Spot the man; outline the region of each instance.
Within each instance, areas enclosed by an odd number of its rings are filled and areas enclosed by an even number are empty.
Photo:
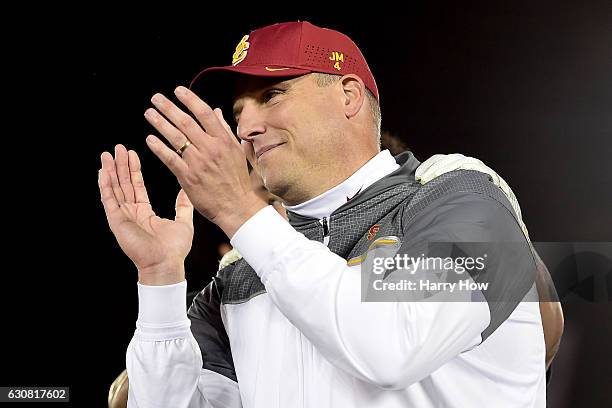
[[[451,171],[422,186],[414,177],[419,163],[409,152],[395,158],[379,150],[380,119],[376,83],[356,45],[345,35],[304,22],[279,24],[256,30],[239,42],[232,66],[203,71],[204,77],[221,70],[236,72],[234,110],[241,147],[218,109],[214,110],[187,88],[178,87],[175,96],[193,113],[195,121],[160,94],[155,95],[146,119],[173,145],[171,150],[153,135],[146,138],[150,149],[169,167],[181,184],[175,221],[159,219],[150,209],[137,155],[118,145],[115,158],[105,152],[99,182],[109,224],[124,252],[133,260],[139,271],[139,319],[126,359],[130,378],[130,406],[272,407],[305,406],[328,407],[541,406],[545,404],[544,341],[534,282],[536,260],[511,204],[486,174],[467,170]],[[386,294],[399,301],[363,301],[362,292],[370,292],[371,262],[396,255],[440,255],[440,247],[430,248],[432,242],[449,242],[467,258],[484,249],[489,257],[487,270],[467,275],[468,282],[482,288],[461,294],[461,303],[436,291],[419,293],[423,301],[407,301],[396,293]],[[185,287],[183,262],[191,246],[193,205],[226,233],[243,258],[225,267],[195,299],[187,317],[184,311]],[[261,175],[267,188],[285,201],[291,226],[251,190],[244,154]],[[412,266],[419,276],[441,277],[443,270],[430,271]],[[384,284],[401,273],[397,269],[385,272]]]

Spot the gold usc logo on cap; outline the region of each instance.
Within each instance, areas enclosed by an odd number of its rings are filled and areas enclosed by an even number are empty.
[[[250,44],[247,40],[249,39],[249,35],[245,35],[238,44],[233,55],[232,65],[235,66],[241,62],[246,58]]]

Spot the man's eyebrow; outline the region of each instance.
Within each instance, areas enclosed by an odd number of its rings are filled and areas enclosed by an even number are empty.
[[[291,79],[280,82],[272,83],[263,87],[256,92],[260,94],[270,89],[280,89],[285,91],[291,88],[292,84]],[[233,105],[232,112],[234,120],[236,121],[240,114],[242,110],[242,103],[237,103]]]

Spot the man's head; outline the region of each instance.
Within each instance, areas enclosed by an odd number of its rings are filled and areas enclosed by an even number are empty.
[[[277,24],[259,29],[244,37],[234,52],[232,66],[209,68],[198,75],[191,85],[216,71],[228,71],[234,73],[231,79],[234,88],[233,111],[237,124],[237,135],[242,141],[248,158],[261,175],[267,188],[290,204],[303,202],[335,186],[347,178],[379,151],[380,133],[380,111],[376,84],[363,56],[355,44],[347,36],[336,31],[317,27],[307,22]],[[207,100],[206,86],[200,96]]]
[[[327,86],[321,86],[318,81],[318,73],[288,79],[250,78],[238,80],[234,109],[237,125],[237,136],[241,139],[249,160],[261,175],[267,188],[291,204],[303,202],[337,185],[378,152],[378,140],[365,88],[360,78],[355,75],[347,75]]]

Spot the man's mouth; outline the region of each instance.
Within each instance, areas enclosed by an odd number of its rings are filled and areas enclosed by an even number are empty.
[[[265,146],[257,151],[256,154],[256,158],[258,159],[265,153],[285,143],[275,143],[277,144],[272,144]]]

